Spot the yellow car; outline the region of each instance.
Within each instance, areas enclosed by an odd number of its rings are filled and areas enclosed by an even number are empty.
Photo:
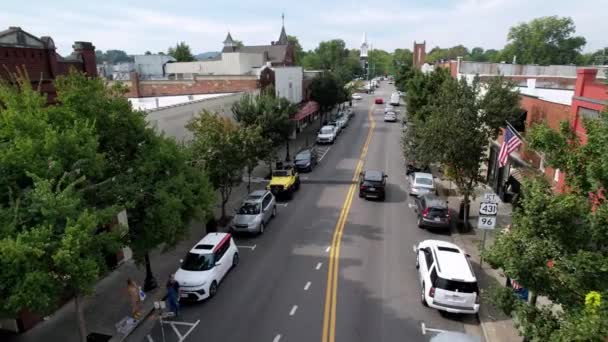
[[[293,167],[285,167],[287,168],[277,169],[272,172],[272,177],[269,184],[267,186],[267,190],[270,190],[275,197],[283,196],[287,196],[289,198],[293,197],[294,192],[298,190],[300,186],[300,180],[298,174]]]

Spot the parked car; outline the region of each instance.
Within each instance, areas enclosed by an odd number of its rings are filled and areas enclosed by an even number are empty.
[[[348,125],[348,116],[344,115],[337,118],[337,122],[338,124],[341,128],[342,129],[346,128]]]
[[[328,125],[330,125],[334,127],[336,134],[336,138],[342,131],[342,127],[340,123],[338,122],[337,118],[333,118],[329,120]]]
[[[347,115],[349,119],[353,117],[354,117],[355,113],[353,109],[350,107],[348,107],[346,111],[347,111]]]
[[[317,166],[318,160],[318,155],[317,150],[313,147],[299,151],[294,158],[294,163],[295,167],[298,172],[311,172],[313,168]]]
[[[272,171],[272,178],[267,186],[267,190],[271,191],[275,197],[282,196],[287,196],[290,200],[298,189],[299,191],[300,183],[299,175],[294,167],[289,164],[281,169],[276,169]]]
[[[395,112],[395,108],[392,105],[388,104],[387,104],[384,109],[384,113],[391,112]]]
[[[323,144],[328,143],[333,144],[336,138],[337,133],[336,130],[335,126],[330,125],[326,125],[321,128],[317,136],[317,143],[319,144]]]
[[[175,274],[175,279],[180,285],[180,296],[182,300],[193,300],[198,301],[212,297],[216,294],[219,284],[233,267],[237,266],[239,261],[239,255],[237,247],[230,233],[209,233],[192,248],[181,261],[181,265]]]
[[[237,209],[234,217],[229,228],[234,232],[243,232],[263,234],[266,226],[270,220],[276,216],[276,200],[273,194],[267,190],[257,190],[248,195],[242,203],[239,209]]]
[[[416,267],[418,271],[421,290],[421,304],[440,310],[453,313],[462,313],[475,314],[479,311],[480,295],[477,280],[467,256],[458,246],[450,242],[435,240],[426,240],[413,247],[416,254]]]
[[[384,102],[385,101],[381,98],[376,98],[375,100],[375,104],[383,104]]]
[[[395,112],[389,111],[384,114],[384,121],[387,122],[396,122],[397,120],[397,116]]]
[[[367,170],[360,173],[359,186],[359,198],[376,198],[383,201],[386,195],[385,188],[386,190],[386,178],[388,177],[383,171],[375,170]]]
[[[423,195],[429,193],[436,193],[434,181],[432,174],[428,173],[419,172],[415,172],[408,175],[409,180],[408,184],[409,188],[409,194],[412,196],[418,196]]]
[[[425,227],[432,228],[450,229],[451,227],[450,215],[447,201],[433,194],[425,194],[427,195],[418,196],[415,200],[415,210],[417,214],[417,224],[420,229]]]
[[[355,100],[362,100],[362,96],[359,94],[356,93],[352,95],[352,99]]]

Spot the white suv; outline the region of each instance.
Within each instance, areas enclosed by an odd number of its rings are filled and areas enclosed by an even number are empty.
[[[480,296],[477,281],[466,254],[456,245],[448,242],[436,240],[424,240],[414,247],[417,257],[416,262],[421,288],[421,300],[423,304],[436,309],[454,313],[461,313],[476,314],[479,309],[479,302]]]
[[[185,299],[199,301],[208,298],[213,297],[216,293],[219,284],[231,268],[235,267],[239,261],[239,257],[238,250],[230,234],[226,233],[209,233],[190,250],[181,264],[175,275],[176,280],[180,285],[181,299]]]

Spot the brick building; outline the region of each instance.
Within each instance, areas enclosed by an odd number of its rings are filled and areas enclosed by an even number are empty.
[[[9,27],[8,29],[0,32],[0,78],[11,81],[18,70],[25,71],[34,87],[40,86],[40,90],[47,95],[47,102],[53,103],[56,96],[53,80],[59,75],[65,75],[72,69],[83,72],[91,76],[97,76],[97,71],[95,57],[95,48],[92,43],[79,41],[74,43],[73,47],[74,51],[68,57],[63,57],[58,54],[54,43],[51,37],[45,36],[38,38],[24,31],[19,27]]]

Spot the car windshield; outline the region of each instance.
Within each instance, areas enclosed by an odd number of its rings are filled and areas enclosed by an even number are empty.
[[[260,213],[260,204],[258,203],[244,203],[238,211],[238,214],[243,215],[256,215]]]
[[[182,263],[181,268],[187,271],[203,271],[211,269],[214,265],[213,254],[204,254],[188,253]]]
[[[426,185],[430,186],[434,184],[433,183],[432,179],[428,178],[416,178],[416,184],[421,185]]]
[[[289,175],[289,171],[285,170],[276,170],[274,171],[273,172],[273,177],[288,177]]]
[[[310,157],[310,152],[308,151],[304,151],[306,152],[302,152],[296,155],[295,160],[308,160]]]
[[[321,130],[321,134],[331,134],[333,132],[333,128],[329,127],[323,127]]]
[[[438,277],[435,284],[435,287],[448,291],[466,293],[476,293],[480,290],[478,290],[477,282],[465,282],[461,281],[449,280]]]

